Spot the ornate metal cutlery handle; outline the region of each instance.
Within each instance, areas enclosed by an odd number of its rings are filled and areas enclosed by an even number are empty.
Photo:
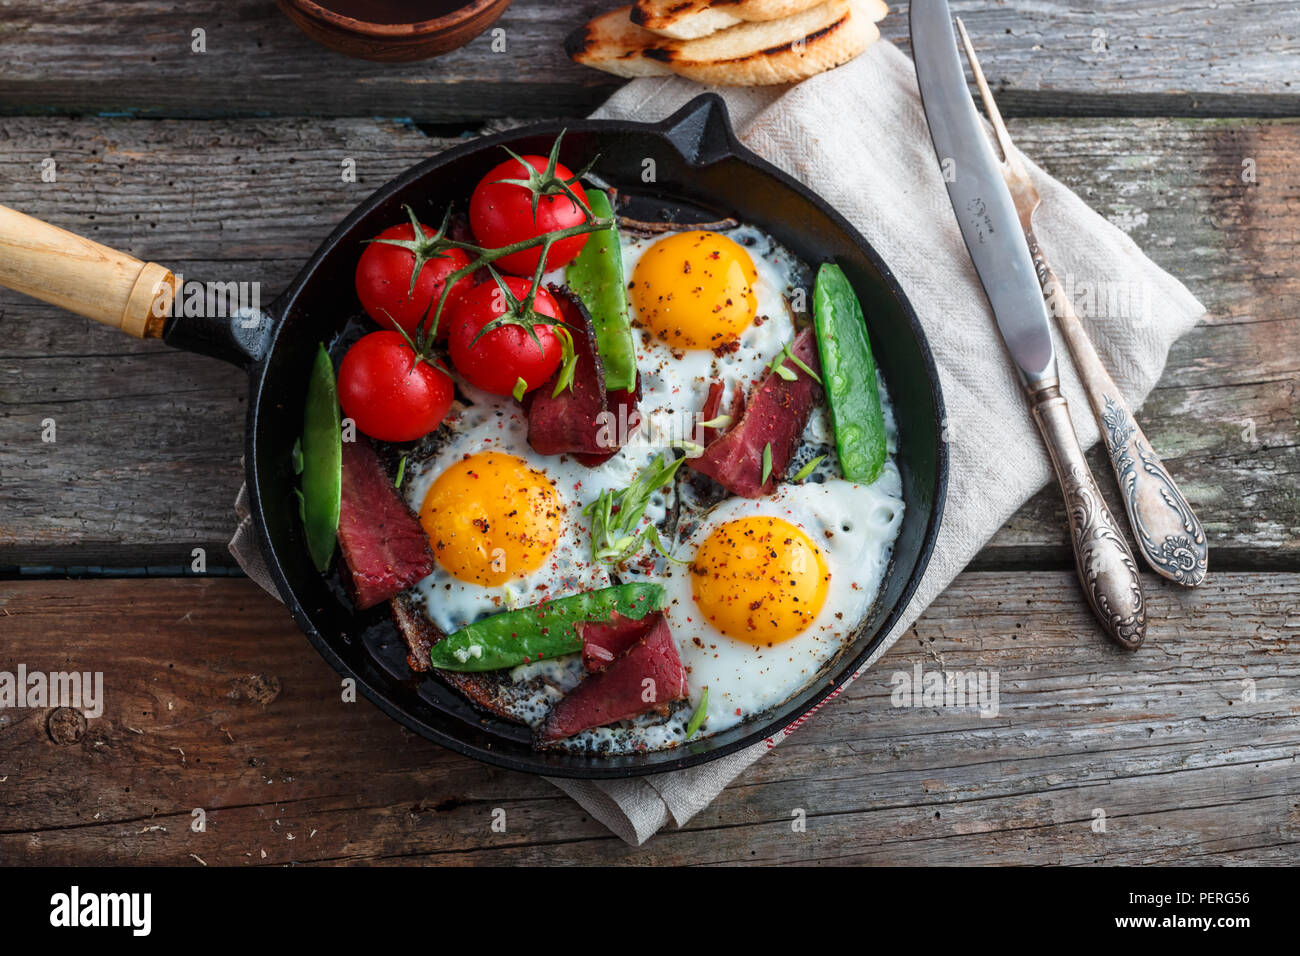
[[[1105,443],[1121,493],[1123,503],[1144,559],[1161,576],[1188,587],[1203,583],[1208,567],[1208,544],[1203,527],[1141,429],[1095,349],[1059,280],[1046,262],[1032,230],[1025,231],[1038,275],[1049,303],[1068,344]]]
[[[1136,650],[1145,639],[1146,623],[1145,602],[1135,562],[1124,537],[1107,507],[1085,459],[1071,420],[1067,403],[1054,382],[1029,392],[1028,396],[1032,411],[1046,444],[1065,499],[1077,573],[1090,606],[1109,637],[1125,649]]]

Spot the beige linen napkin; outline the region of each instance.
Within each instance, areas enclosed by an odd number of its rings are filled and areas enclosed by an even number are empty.
[[[893,270],[924,325],[939,371],[947,409],[950,475],[944,520],[929,567],[902,619],[855,678],[887,650],[1025,500],[1050,479],[1049,463],[959,232],[931,145],[910,59],[883,40],[853,62],[792,87],[717,90],[726,99],[737,134],[748,147],[809,186],[854,223]],[[1108,290],[1119,290],[1121,302],[1141,307],[1103,316],[1075,302],[1098,349],[1128,401],[1137,407],[1160,377],[1170,344],[1197,322],[1205,310],[1182,284],[1155,266],[1124,233],[1084,205],[1071,191],[1028,163],[1043,203],[1035,222],[1041,244],[1065,286],[1102,291],[1095,301],[1106,304]],[[670,821],[681,827],[755,760],[782,740],[784,733],[735,754],[688,770],[621,781],[552,780],[626,842],[640,844]],[[657,120],[670,114],[703,89],[687,80],[674,77],[635,80],[622,88],[594,115],[607,118]],[[1063,384],[1082,443],[1089,447],[1099,436],[1065,346],[1057,337]],[[271,590],[246,519],[230,547],[249,574]]]

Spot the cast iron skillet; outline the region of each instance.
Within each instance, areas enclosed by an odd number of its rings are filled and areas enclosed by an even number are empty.
[[[774,735],[819,703],[854,673],[893,626],[918,584],[934,545],[944,501],[947,461],[940,428],[944,417],[939,381],[923,331],[889,268],[845,219],[801,185],[739,144],[731,129],[721,97],[705,93],[657,124],[592,120],[567,123],[562,160],[576,169],[598,153],[597,174],[639,198],[638,219],[666,210],[680,221],[733,216],[762,228],[810,264],[833,260],[843,267],[863,302],[873,346],[896,408],[906,512],[882,592],[848,648],[798,695],[759,719],[666,752],[597,758],[532,750],[526,728],[484,715],[435,677],[414,679],[405,663],[405,645],[389,619],[386,606],[359,615],[333,579],[319,575],[309,561],[297,513],[290,450],[301,429],[306,380],[318,342],[338,336],[361,312],[353,287],[355,265],[365,239],[406,218],[401,206],[409,203],[424,222],[438,222],[448,202],[462,209],[479,177],[503,158],[502,143],[519,152],[546,153],[562,126],[543,124],[472,141],[430,158],[378,190],[332,232],[291,285],[260,317],[170,317],[155,327],[169,345],[230,361],[249,373],[250,393],[245,459],[252,512],[266,564],[289,611],[321,655],[385,712],[425,738],[474,758],[511,769],[555,776],[594,778],[636,776],[704,763]],[[0,282],[89,315],[96,308],[64,290],[30,279],[31,262],[16,263],[8,251],[0,263]],[[3,209],[0,239],[15,232],[15,216],[32,231],[52,228]],[[153,265],[125,281],[110,277],[136,301]],[[94,245],[94,249],[139,266],[137,261]],[[644,181],[652,159],[654,182]],[[123,327],[121,319],[95,317]]]

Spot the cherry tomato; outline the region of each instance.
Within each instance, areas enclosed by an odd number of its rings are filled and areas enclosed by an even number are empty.
[[[442,250],[438,256],[428,259],[421,269],[413,295],[409,294],[412,273],[416,260],[415,254],[407,248],[379,242],[367,243],[358,263],[355,280],[357,294],[367,314],[384,328],[400,327],[413,337],[420,322],[428,311],[432,322],[432,312],[443,290],[446,278],[453,272],[469,265],[470,259],[464,251],[457,249]],[[383,239],[412,240],[414,232],[410,222],[384,229],[376,238]],[[449,296],[448,302],[474,285],[467,275],[457,282]],[[437,338],[445,338],[445,323],[440,323]],[[433,236],[434,230],[422,225],[424,236]]]
[[[411,441],[422,437],[436,428],[449,411],[454,391],[450,377],[425,361],[416,361],[416,353],[399,332],[384,330],[366,334],[349,349],[341,362],[338,375],[339,402],[345,415],[353,419],[360,431],[376,439],[393,442]]]
[[[520,377],[526,382],[525,391],[530,391],[546,382],[555,372],[563,357],[563,346],[550,324],[535,324],[533,328],[541,345],[534,341],[528,330],[520,325],[506,324],[491,330],[471,345],[481,329],[494,319],[506,313],[510,304],[494,281],[486,281],[462,296],[449,309],[449,350],[456,369],[472,384],[491,393],[504,396],[512,395]],[[534,312],[557,319],[561,316],[558,304],[546,289],[540,289],[534,301]],[[502,281],[516,300],[522,301],[528,293],[530,281],[512,276],[503,276]]]
[[[536,220],[532,211],[532,193],[526,187],[497,181],[504,178],[526,179],[529,170],[513,158],[492,169],[477,185],[470,199],[469,218],[471,228],[480,245],[493,249],[580,224],[586,220],[584,210],[564,193],[539,197]],[[535,272],[542,249],[538,246],[504,256],[493,264],[498,270],[521,276],[530,276]],[[556,241],[546,259],[546,271],[562,268],[577,256],[587,241],[588,233]],[[521,157],[533,169],[544,174],[548,162],[546,157],[529,155]],[[573,174],[565,166],[557,164],[554,175],[567,181]],[[587,195],[581,185],[576,182],[569,186],[585,204]]]

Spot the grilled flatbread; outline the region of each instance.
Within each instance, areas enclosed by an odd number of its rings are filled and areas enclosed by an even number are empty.
[[[695,39],[746,21],[762,21],[779,19],[799,13],[817,5],[825,0],[637,0],[630,14],[633,22],[655,33],[674,39]]]
[[[747,21],[690,41],[665,38],[631,22],[632,7],[623,7],[594,19],[567,38],[566,51],[577,62],[626,77],[678,74],[706,84],[752,86],[796,82],[844,63],[861,53],[880,36],[873,19],[883,5],[880,0],[829,0],[777,20]]]
[[[667,65],[645,54],[658,43],[670,42],[631,22],[629,15],[632,7],[620,7],[596,17],[566,37],[565,52],[576,62],[593,67],[618,76],[633,77],[667,75],[673,72]]]

